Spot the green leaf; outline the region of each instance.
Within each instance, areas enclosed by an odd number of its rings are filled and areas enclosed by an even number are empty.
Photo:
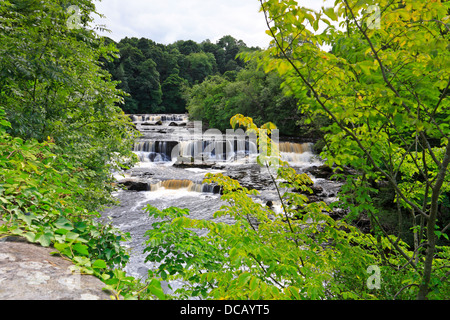
[[[22,235],[29,241],[34,243],[36,238],[36,234],[29,232],[26,233]]]
[[[252,276],[250,273],[246,272],[243,273],[239,276],[238,281],[239,285],[242,286],[246,285],[248,281],[249,281]]]
[[[77,240],[80,236],[78,233],[70,232],[72,231],[67,231],[67,233],[65,235],[66,239],[69,240],[73,240],[73,241]],[[66,230],[68,229],[63,229]]]
[[[49,233],[46,233],[41,235],[36,238],[35,237],[35,242],[39,242],[42,246],[46,247],[50,246],[51,242],[53,238],[53,234]]]
[[[32,225],[32,221],[36,218],[31,214],[21,214],[23,213],[19,214],[20,219],[26,222],[28,226],[31,226]]]
[[[98,259],[97,260],[96,259],[92,265],[93,268],[102,269],[106,268],[107,266],[106,262],[104,260]]]
[[[152,279],[149,286],[149,291],[153,294],[159,299],[162,300],[166,300],[166,297],[161,286],[161,282],[160,281],[156,279]]]
[[[11,123],[5,120],[0,120],[0,125],[3,126],[12,128]]]
[[[253,278],[251,279],[249,285],[251,290],[255,290],[257,286],[257,282],[255,277],[251,277]]]
[[[62,229],[69,230],[69,231],[74,229],[74,227],[71,221],[64,217],[61,217],[54,223],[57,228]]]
[[[338,21],[338,18],[333,7],[328,7],[330,8],[324,8],[323,11],[327,16],[328,17],[333,21]]]
[[[80,254],[83,255],[89,255],[88,246],[78,243],[72,246],[73,250],[74,250]]]

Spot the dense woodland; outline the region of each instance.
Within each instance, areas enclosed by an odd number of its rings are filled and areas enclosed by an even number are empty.
[[[124,110],[129,113],[186,113],[186,103],[183,97],[183,89],[202,82],[209,76],[217,74],[223,75],[228,72],[235,73],[244,67],[243,61],[235,58],[241,50],[256,50],[256,48],[249,48],[242,42],[230,36],[225,36],[214,44],[208,40],[199,44],[191,40],[185,41],[181,40],[169,45],[158,44],[148,39],[126,38],[117,43],[117,47],[120,51],[119,58],[108,64],[108,68],[114,79],[121,82],[119,87],[131,95],[125,99]]]
[[[126,38],[115,44],[119,50],[119,57],[110,62],[105,61],[105,67],[111,74],[114,80],[121,82],[117,87],[129,94],[120,106],[127,114],[166,113],[189,113],[192,120],[200,120],[210,127],[222,130],[230,128],[229,119],[236,114],[251,114],[255,122],[260,125],[270,121],[276,124],[283,135],[300,136],[313,135],[312,128],[304,125],[302,129],[298,123],[302,118],[297,111],[297,99],[286,96],[280,87],[282,80],[275,72],[266,73],[257,69],[255,63],[245,62],[238,55],[242,53],[261,51],[261,48],[249,47],[242,41],[228,35],[213,43],[208,40],[198,43],[191,40],[181,40],[169,45],[158,44],[149,39]]]
[[[228,35],[216,43],[185,41],[163,46],[147,39],[126,38],[118,43],[99,36],[90,25],[96,8],[92,0],[9,0],[0,2],[0,221],[0,237],[17,236],[53,249],[73,262],[77,272],[98,276],[117,299],[175,299],[179,298],[277,300],[450,299],[450,50],[450,1],[382,0],[377,2],[381,18],[375,26],[369,1],[337,0],[334,6],[315,13],[294,1],[260,0],[262,18],[266,20],[273,44],[265,50],[250,47]],[[209,126],[222,129],[228,126],[247,128],[264,140],[270,140],[270,133],[277,125],[285,135],[320,135],[323,142],[321,155],[333,178],[344,183],[335,204],[310,203],[312,179],[279,161],[277,150],[261,150],[257,162],[272,175],[274,187],[283,206],[279,213],[253,200],[254,191],[221,174],[207,176],[204,182],[220,184],[226,206],[214,215],[233,217],[235,224],[190,219],[187,209],[147,207],[146,213],[158,220],[147,233],[147,261],[158,262],[157,270],[150,270],[147,279],[134,279],[122,271],[130,257],[121,242],[130,237],[99,217],[99,210],[116,203],[112,193],[117,189],[112,172],[129,169],[138,161],[131,149],[139,135],[126,113],[187,112],[195,120],[205,121]],[[177,279],[188,283],[174,297],[164,293],[160,282]],[[330,217],[331,209],[341,209],[342,216]],[[67,10],[71,4],[81,9],[77,15]],[[200,238],[192,229],[205,229],[207,234]],[[333,48],[327,53],[320,48],[325,44]],[[319,33],[319,24],[328,26]],[[360,229],[359,221],[369,222]]]

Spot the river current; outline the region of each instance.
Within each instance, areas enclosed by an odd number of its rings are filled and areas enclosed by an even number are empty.
[[[270,206],[277,210],[280,206],[272,180],[266,168],[260,167],[256,162],[258,151],[255,138],[240,131],[221,133],[216,130],[202,128],[201,124],[189,121],[187,115],[131,115],[133,122],[142,134],[141,139],[134,146],[134,152],[141,160],[133,169],[115,174],[118,183],[126,185],[127,189],[116,192],[115,196],[121,204],[102,212],[103,217],[110,217],[114,225],[124,232],[129,232],[132,240],[123,244],[130,249],[130,261],[125,269],[128,274],[140,278],[145,278],[149,269],[155,267],[150,263],[146,263],[144,251],[146,238],[144,234],[150,228],[153,221],[143,209],[149,204],[161,210],[172,206],[190,209],[190,218],[199,219],[213,219],[213,214],[224,204],[220,198],[220,189],[216,186],[202,183],[206,173],[222,173],[239,181],[243,186],[258,190],[261,194],[254,200]],[[314,183],[315,196],[321,201],[331,202],[336,200],[339,184],[323,178],[316,178],[308,169],[319,167],[323,164],[322,160],[312,152],[312,142],[277,141],[283,159],[299,172],[307,172]],[[220,217],[216,221],[232,223],[231,217]],[[171,283],[172,287],[176,288],[182,283]]]

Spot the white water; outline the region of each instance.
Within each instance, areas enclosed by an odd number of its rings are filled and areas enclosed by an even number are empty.
[[[263,205],[268,200],[273,201],[273,210],[281,213],[281,205],[273,188],[271,179],[265,170],[256,165],[257,149],[253,141],[237,140],[234,145],[229,141],[212,141],[208,135],[206,142],[193,139],[199,137],[199,133],[185,127],[169,126],[174,121],[181,123],[187,123],[187,116],[153,115],[132,116],[137,126],[145,136],[134,146],[134,151],[141,160],[135,167],[122,175],[116,174],[117,180],[130,179],[147,182],[151,191],[138,192],[120,191],[115,194],[122,204],[118,206],[104,211],[102,215],[111,217],[115,225],[125,232],[130,232],[132,240],[125,245],[131,250],[131,258],[126,270],[131,275],[137,277],[146,277],[147,270],[156,266],[144,261],[145,257],[143,253],[145,238],[144,233],[151,228],[153,221],[144,210],[148,204],[161,210],[172,206],[190,209],[190,218],[199,219],[213,219],[213,214],[224,204],[215,188],[201,184],[206,173],[222,173],[237,177],[240,183],[254,185],[260,189],[263,196],[259,200]],[[312,153],[312,143],[280,143],[280,149],[283,160],[302,170],[308,167],[323,165],[321,159]],[[187,158],[196,158],[200,153],[199,165],[192,165],[184,167],[177,167],[181,156]],[[316,184],[326,186],[328,181],[311,177]],[[143,123],[162,121],[162,125],[144,126]],[[232,218],[222,217],[218,221],[233,223]],[[334,189],[330,194],[330,200],[336,194]],[[209,162],[209,167],[200,166]],[[173,148],[178,148],[174,155]],[[193,133],[187,137],[186,132]]]

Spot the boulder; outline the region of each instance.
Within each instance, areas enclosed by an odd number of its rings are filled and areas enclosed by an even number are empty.
[[[319,166],[313,166],[309,168],[306,170],[305,171],[311,174],[316,178],[319,178],[330,179],[333,174],[333,169],[326,165],[323,165]]]
[[[119,183],[117,184],[125,186],[127,190],[132,191],[150,191],[151,189],[150,185],[148,182],[144,182],[135,180],[122,180],[117,182]]]
[[[105,284],[100,280],[94,276],[81,274],[72,272],[70,268],[74,265],[71,262],[59,256],[49,254],[57,250],[44,247],[38,245],[22,241],[10,240],[0,242],[0,300],[110,300],[111,293],[103,290]]]
[[[148,121],[141,123],[141,126],[158,126],[163,124],[164,123],[160,120],[156,121]]]

